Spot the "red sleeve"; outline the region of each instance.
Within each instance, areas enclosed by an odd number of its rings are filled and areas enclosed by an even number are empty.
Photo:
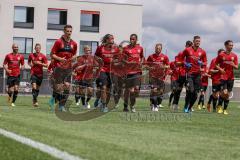
[[[238,65],[238,59],[237,55],[235,55],[234,62],[235,65]]]
[[[101,57],[101,46],[98,46],[95,53],[96,56]]]
[[[165,63],[166,65],[170,65],[168,56],[165,56]]]
[[[59,40],[55,41],[55,42],[51,50],[51,54],[56,54],[58,52],[60,44]]]
[[[217,56],[215,64],[218,65],[222,62],[222,54],[221,53]]]
[[[183,53],[179,55],[179,59],[183,61],[184,61],[185,58],[188,54],[188,49],[187,48],[183,50],[185,51],[181,52]]]
[[[207,65],[207,58],[205,50],[202,58],[203,65],[206,67]]]
[[[23,67],[24,63],[24,57],[25,56],[21,55],[20,63]]]
[[[9,60],[8,55],[6,55],[3,63],[4,65],[8,64]]]
[[[140,54],[141,58],[144,58],[143,48],[141,46],[141,53]]]
[[[48,64],[48,61],[46,56],[44,54],[43,58],[43,62],[44,64]]]
[[[214,60],[212,60],[210,65],[209,70],[215,69],[215,65]]]
[[[31,63],[32,61],[32,54],[30,54],[28,58],[28,63]]]
[[[77,53],[77,43],[74,43],[73,54],[74,55],[78,54]]]

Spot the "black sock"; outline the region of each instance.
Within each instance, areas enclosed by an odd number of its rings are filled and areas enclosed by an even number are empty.
[[[87,102],[88,103],[90,101],[91,97],[87,97],[86,103]]]
[[[202,101],[201,99],[202,105],[203,107],[204,105],[204,95],[202,95]]]
[[[171,92],[169,100],[169,105],[171,105],[173,97],[174,97],[174,92]]]
[[[215,98],[212,98],[213,102],[213,110],[216,110],[217,100],[219,99]]]
[[[200,95],[198,103],[199,106],[202,102],[202,99],[203,95]]]
[[[157,107],[158,103],[157,98],[157,96],[153,96],[152,99],[152,100],[154,107]]]
[[[130,106],[133,107],[135,105],[136,99],[134,91],[133,93],[130,93]]]
[[[78,93],[75,93],[75,102],[78,103],[80,98]]]
[[[19,91],[14,91],[13,96],[12,104],[13,102],[14,104],[17,98],[18,92]]]
[[[32,89],[32,92],[33,100],[36,101],[36,90],[34,89]]]
[[[157,102],[159,106],[162,102],[162,96],[158,96],[157,98]]]
[[[224,110],[226,110],[229,104],[229,100],[224,100]]]
[[[211,103],[213,99],[213,95],[211,94],[209,98],[208,104],[212,104]]]
[[[83,105],[87,104],[85,103],[86,101],[85,96],[81,96],[81,100],[82,104]]]
[[[36,101],[39,95],[39,90],[37,88],[36,93]]]
[[[223,102],[223,100],[221,96],[219,96],[218,105],[218,106],[222,106]]]
[[[181,91],[179,90],[174,93],[174,97],[173,104],[178,105],[180,97]]]
[[[197,93],[193,92],[194,93],[190,93],[192,94],[188,97],[191,97],[189,98],[190,100],[189,103],[190,101],[189,108],[190,111],[197,99]]]

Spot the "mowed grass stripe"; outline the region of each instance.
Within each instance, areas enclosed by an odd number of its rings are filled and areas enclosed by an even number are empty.
[[[85,122],[65,122],[58,119],[54,114],[49,112],[47,105],[42,105],[40,109],[32,109],[31,104],[26,102],[31,102],[31,98],[26,99],[19,96],[19,102],[24,101],[20,107],[16,107],[13,111],[9,111],[6,107],[3,108],[0,126],[7,129],[41,142],[46,143],[50,145],[73,154],[89,159],[204,159],[236,159],[240,156],[238,152],[239,148],[239,119],[240,110],[236,104],[232,104],[228,112],[232,113],[228,116],[207,113],[203,111],[197,111],[193,113],[191,120],[185,121],[174,121],[143,122],[127,121],[120,118],[122,108],[119,108],[118,112],[113,112],[97,119]],[[138,107],[142,110],[149,110],[149,104],[148,100],[144,100],[138,99]],[[48,99],[42,98],[40,102],[47,104]],[[168,113],[166,107],[163,112]]]

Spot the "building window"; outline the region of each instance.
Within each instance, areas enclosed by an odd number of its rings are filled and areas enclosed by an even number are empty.
[[[96,41],[80,41],[80,51],[79,49],[80,55],[83,55],[84,52],[83,49],[84,46],[87,45],[91,47],[92,54],[95,54],[95,52],[98,46],[98,42]]]
[[[81,18],[80,31],[85,32],[99,32],[99,26],[100,16],[100,12],[96,11],[83,11],[82,9],[81,14]]]
[[[17,44],[19,48],[19,53],[23,54],[26,59],[28,58],[29,54],[33,52],[33,38],[19,37],[14,37],[13,40],[13,42]]]
[[[57,39],[47,39],[46,46],[46,54],[48,59],[50,59],[50,56],[51,50],[56,40]]]
[[[53,30],[63,30],[64,27],[67,23],[67,10],[65,9],[57,9],[49,8],[48,11],[48,29]]]
[[[32,7],[16,6],[14,8],[14,27],[17,28],[34,28],[34,8]]]

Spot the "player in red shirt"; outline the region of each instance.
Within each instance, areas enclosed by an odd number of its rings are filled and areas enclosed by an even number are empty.
[[[151,55],[147,58],[147,64],[149,68],[149,83],[151,88],[150,99],[151,103],[153,104],[152,111],[158,111],[158,106],[161,105],[163,92],[164,92],[165,85],[164,81],[166,76],[166,71],[169,67],[169,60],[168,56],[162,53],[162,44],[158,43],[160,44],[156,44],[155,49],[155,53]]]
[[[211,75],[212,83],[212,93],[209,98],[208,105],[207,103],[207,108],[210,113],[211,109],[211,103],[213,103],[213,112],[216,112],[216,107],[219,95],[219,93],[221,89],[221,85],[220,78],[221,80],[221,75],[220,71],[216,68],[216,59],[218,58],[213,58],[215,59],[212,59],[209,70],[209,74]],[[219,49],[218,51],[218,55],[225,50],[223,49]]]
[[[59,111],[66,111],[65,106],[66,101],[67,101],[69,94],[71,78],[72,68],[72,61],[77,58],[76,57],[77,47],[77,43],[71,39],[72,31],[72,26],[67,24],[64,28],[64,35],[54,43],[54,44],[51,51],[51,57],[53,61],[54,73],[53,72],[54,78],[54,83],[55,87],[53,87],[58,95],[59,107]]]
[[[201,86],[199,99],[198,104],[198,109],[201,110],[203,107],[203,109],[207,109],[206,108],[204,104],[205,99],[204,96],[205,96],[208,85],[208,78],[212,76],[207,73],[209,73],[209,69],[207,67],[205,68],[204,69],[204,70],[201,75]],[[202,107],[201,109],[201,104],[202,106]]]
[[[224,43],[225,47],[225,51],[221,52],[217,57],[216,62],[216,68],[222,73],[221,78],[221,84],[222,90],[219,98],[218,109],[218,113],[223,113],[226,115],[228,114],[227,109],[229,102],[229,95],[232,90],[234,83],[234,69],[238,69],[238,58],[236,54],[232,52],[233,46],[233,41],[229,40],[228,40]],[[224,108],[222,111],[222,104],[224,101]]]
[[[171,89],[172,91],[170,95],[169,102],[169,108],[170,106],[172,110],[177,111],[178,109],[178,104],[180,96],[179,95],[179,99],[176,94],[179,94],[177,93],[179,84],[178,85],[178,80],[180,75],[179,68],[177,64],[177,60],[176,62],[177,57],[175,57],[175,61],[174,61],[170,63],[170,67],[171,83]],[[173,99],[173,104],[172,102]]]
[[[35,47],[35,53],[31,53],[29,56],[28,60],[28,64],[31,68],[31,76],[32,90],[33,102],[33,106],[37,107],[38,105],[37,96],[38,98],[39,93],[39,89],[41,85],[43,78],[43,67],[47,68],[48,64],[48,63],[47,59],[45,55],[41,53],[41,46],[40,44],[36,44]]]
[[[81,99],[83,107],[88,109],[91,107],[90,106],[89,102],[93,94],[93,82],[96,77],[98,77],[98,74],[101,67],[101,65],[96,57],[92,55],[91,50],[92,49],[88,46],[84,46],[84,55],[78,57],[76,64],[74,64],[73,69],[75,82],[76,88],[76,103],[78,103],[78,100]],[[87,99],[86,100],[85,95],[87,95]]]
[[[206,52],[201,48],[200,47],[201,38],[198,36],[194,36],[193,42],[193,46],[185,49],[180,57],[181,59],[185,59],[185,66],[186,66],[188,70],[187,75],[187,83],[188,81],[187,87],[188,89],[187,96],[189,104],[189,107],[184,110],[185,113],[191,112],[191,110],[194,104],[197,99],[198,93],[200,89],[201,77],[201,71],[206,67],[207,63],[207,59]]]
[[[185,66],[184,61],[185,63],[185,58],[186,57],[182,58],[183,51],[182,51],[180,52],[179,52],[176,59],[178,67],[179,67],[179,79],[177,80],[178,86],[178,88],[175,95],[174,99],[176,99],[177,104],[178,104],[180,97],[183,87],[184,86],[186,86],[187,82],[187,71],[188,71],[186,67]],[[188,100],[190,99],[187,96],[190,94],[186,94],[184,108],[188,108],[189,104]],[[193,43],[190,41],[186,41],[185,49],[186,48],[192,47]]]
[[[114,59],[112,63],[111,64],[112,79],[113,85],[113,90],[114,98],[115,108],[118,108],[119,106],[119,101],[122,95],[124,87],[124,85],[126,85],[125,81],[126,75],[126,67],[124,61],[126,58],[124,54],[123,53],[123,47],[120,43],[119,48],[120,52],[118,54],[114,55],[113,59]]]
[[[136,97],[138,96],[140,91],[141,79],[142,73],[141,66],[144,61],[143,49],[138,43],[137,45],[138,37],[136,34],[132,34],[131,36],[130,34],[130,44],[125,47],[124,46],[123,53],[126,58],[125,62],[126,74],[126,78],[125,82],[126,84],[124,94],[124,107],[123,111],[126,112],[128,112],[128,102],[130,98],[130,106],[131,112],[135,113],[136,112],[135,105],[136,101]]]
[[[24,67],[24,57],[18,52],[19,50],[19,48],[17,44],[13,44],[12,46],[12,50],[13,52],[6,55],[3,64],[3,66],[6,72],[7,76],[8,94],[8,102],[12,104],[10,105],[13,107],[15,106],[15,102],[17,98],[19,88],[20,78],[20,70],[22,69],[23,71]],[[21,68],[20,67],[21,65]]]
[[[110,97],[110,91],[112,83],[111,76],[112,72],[111,71],[111,64],[113,60],[114,55],[118,54],[119,53],[119,49],[117,45],[115,44],[114,43],[114,36],[110,34],[108,34],[104,36],[102,40],[102,44],[97,48],[95,55],[103,60],[104,64],[102,68],[98,79],[97,80],[97,87],[100,88],[101,102],[102,104],[101,111],[106,113],[107,111],[108,113],[108,108],[107,104],[109,103]],[[95,104],[99,101],[98,96],[95,102]]]

